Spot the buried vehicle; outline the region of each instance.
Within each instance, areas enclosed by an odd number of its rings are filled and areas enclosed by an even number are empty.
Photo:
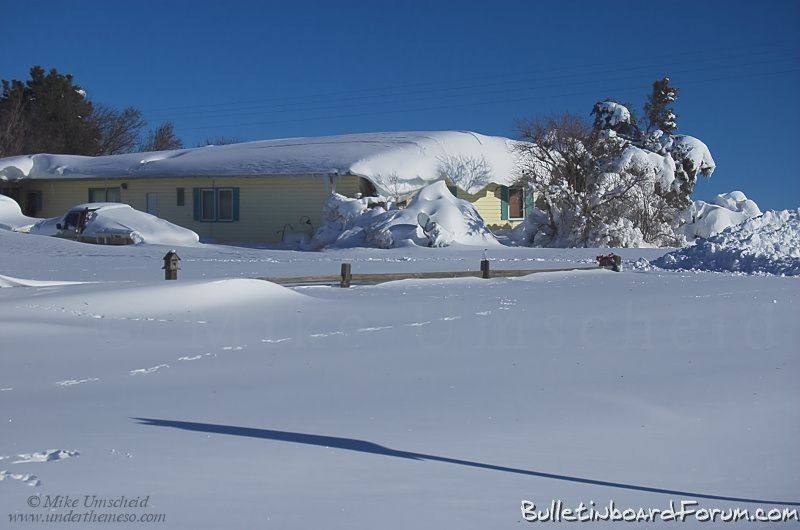
[[[113,245],[122,245],[143,243],[173,245],[193,245],[199,241],[198,235],[194,232],[147,213],[137,210],[126,204],[101,202],[81,204],[73,207],[62,217],[43,220],[31,227],[30,233],[65,238],[87,243]]]

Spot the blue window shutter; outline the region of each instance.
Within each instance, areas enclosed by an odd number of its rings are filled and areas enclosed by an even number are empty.
[[[198,222],[201,218],[201,188],[193,188],[193,219]]]
[[[534,205],[534,192],[530,188],[526,186],[524,191],[525,195],[524,194],[525,199],[524,206],[524,216],[528,215],[533,211]]]
[[[233,221],[239,221],[239,187],[234,187],[232,194],[232,200],[233,204],[232,207]]]
[[[504,186],[500,186],[501,198],[501,220],[509,220],[509,203],[508,205],[509,197],[509,191],[508,187]]]

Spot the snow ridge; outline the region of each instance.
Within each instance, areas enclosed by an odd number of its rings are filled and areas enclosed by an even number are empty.
[[[729,228],[714,236],[704,239],[699,239],[695,245],[668,254],[653,262],[656,266],[667,269],[688,269],[796,276],[800,275],[800,209],[795,210],[770,211]]]

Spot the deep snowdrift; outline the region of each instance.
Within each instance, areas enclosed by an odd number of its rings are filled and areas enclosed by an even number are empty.
[[[116,203],[89,203],[73,207],[73,209],[85,208],[100,208],[89,214],[85,228],[81,235],[90,237],[114,234],[130,234],[135,243],[183,246],[189,246],[198,243],[200,237],[194,232],[147,213],[134,209],[128,205]],[[30,228],[30,233],[40,235],[54,235],[58,232],[56,225],[62,221],[62,217],[57,217],[40,221]]]
[[[740,191],[735,191],[717,195],[711,204],[700,200],[694,202],[683,214],[686,223],[683,227],[685,237],[690,241],[700,238],[708,238],[728,228],[739,224],[762,213],[756,203],[748,198]]]
[[[741,224],[731,227],[716,235],[706,239],[701,239],[693,246],[672,252],[653,262],[658,267],[669,269],[690,269],[752,273],[762,273],[792,276],[800,275],[800,209],[796,210],[768,211],[762,215],[748,220]]]
[[[0,195],[0,229],[19,231],[24,231],[32,225],[36,223],[40,219],[24,216],[19,205],[16,201],[4,195]]]
[[[477,245],[495,245],[499,244],[472,204],[457,198],[450,192],[443,180],[422,188],[405,209],[388,211],[379,205],[370,210],[369,206],[383,199],[372,197],[357,199],[349,199],[337,194],[330,197],[323,211],[323,223],[315,234],[311,244],[313,248],[333,247],[342,248],[361,246],[388,248],[408,246],[448,246],[452,244]],[[420,213],[428,216],[431,222],[425,231],[419,224]]]

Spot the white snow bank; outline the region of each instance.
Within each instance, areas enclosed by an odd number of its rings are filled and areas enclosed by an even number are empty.
[[[149,153],[139,153],[94,157],[40,154],[0,159],[0,180],[94,178],[117,177],[131,178],[158,177],[278,175],[303,175],[354,174],[369,179],[381,194],[388,195],[398,187],[401,193],[413,191],[426,184],[442,178],[442,170],[452,165],[452,160],[481,162],[476,167],[487,168],[480,173],[485,182],[453,182],[466,191],[474,193],[490,182],[503,185],[513,183],[516,156],[513,146],[518,142],[505,138],[488,136],[466,131],[441,131],[437,132],[390,132],[272,140]]]
[[[229,308],[250,312],[254,303],[260,308],[279,307],[286,303],[303,300],[306,296],[290,289],[266,281],[253,279],[228,279],[213,281],[167,281],[154,285],[125,287],[114,290],[113,295],[109,295],[107,288],[100,290],[91,289],[87,292],[65,294],[51,299],[49,303],[56,303],[62,307],[83,313],[95,318],[116,317],[125,317],[132,318],[143,315],[160,315],[182,313],[196,313],[210,309]]]
[[[190,246],[199,242],[199,236],[193,231],[169,222],[153,215],[134,209],[128,205],[116,203],[88,203],[75,206],[72,210],[86,208],[97,209],[89,214],[82,235],[87,237],[104,236],[115,234],[130,235],[136,244],[141,243],[176,246]],[[30,228],[30,233],[40,235],[53,235],[57,233],[56,224],[62,222],[62,218],[53,218],[41,221]]]
[[[800,275],[800,209],[796,210],[768,211],[761,215],[729,228],[714,236],[698,240],[695,245],[669,253],[653,262],[656,266],[667,269],[690,269],[752,273],[762,273],[791,276]]]
[[[24,231],[41,219],[24,216],[18,203],[13,199],[4,195],[0,195],[0,229],[16,231]]]
[[[47,281],[24,279],[1,275],[0,276],[0,288],[15,287],[45,287],[69,285],[83,284],[88,282],[72,281]]]
[[[756,203],[748,198],[740,190],[718,195],[713,199],[713,204],[702,201],[694,201],[692,205],[684,211],[683,216],[686,223],[683,227],[683,232],[687,239],[691,241],[697,238],[707,238],[728,228],[739,224],[762,213]]]
[[[323,211],[323,223],[314,235],[311,247],[318,248],[329,246],[341,248],[360,246],[387,248],[410,246],[447,246],[453,244],[476,245],[495,245],[499,244],[473,205],[454,196],[442,180],[422,188],[405,209],[386,211],[383,207],[367,208],[377,198],[351,199],[335,194],[330,197]],[[423,213],[431,220],[425,231],[420,225],[418,219]]]

